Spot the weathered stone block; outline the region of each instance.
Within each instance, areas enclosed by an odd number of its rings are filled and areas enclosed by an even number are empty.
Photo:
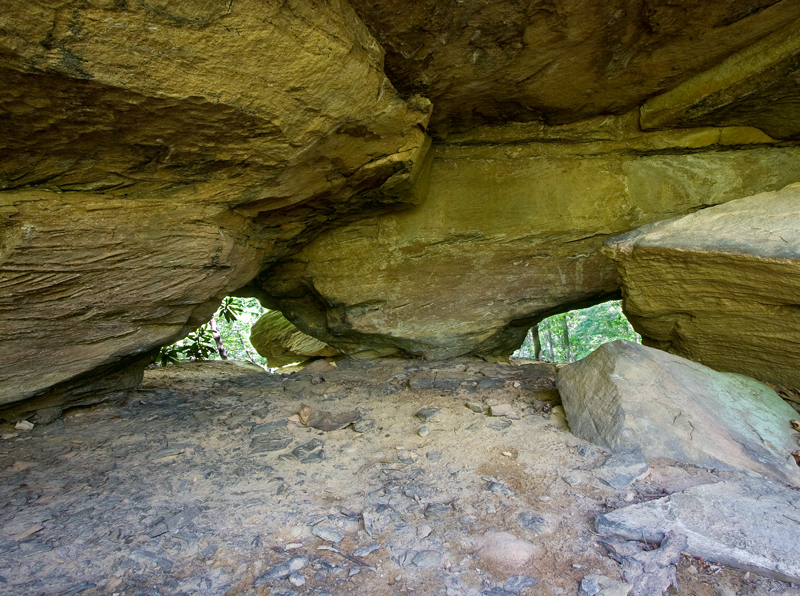
[[[415,208],[368,219],[324,233],[299,253],[264,273],[258,281],[268,296],[267,306],[279,309],[302,330],[347,353],[389,354],[398,352],[435,359],[472,353],[509,354],[520,345],[529,327],[547,315],[614,296],[619,290],[616,268],[601,249],[606,238],[647,223],[740,197],[749,192],[778,188],[800,178],[800,150],[793,148],[757,148],[739,151],[720,151],[720,129],[644,134],[610,129],[601,122],[600,131],[583,131],[583,135],[612,135],[612,140],[582,143],[486,143],[437,146],[427,199]],[[670,154],[691,148],[692,154]],[[516,140],[519,130],[506,131]]]
[[[778,191],[741,199],[684,216],[646,226],[609,242],[607,253],[616,261],[622,280],[625,313],[646,343],[723,371],[736,372],[791,387],[800,387],[800,186],[792,185]]]
[[[250,342],[259,354],[266,359],[270,367],[280,367],[292,363],[301,362],[313,357],[331,357],[340,353],[323,342],[304,333],[290,322],[278,311],[269,311],[261,316],[252,327],[250,335]]]

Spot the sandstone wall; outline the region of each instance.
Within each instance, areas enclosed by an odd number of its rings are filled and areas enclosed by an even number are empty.
[[[603,239],[644,224],[797,181],[798,150],[790,142],[800,129],[794,104],[800,5],[788,0],[585,2],[392,2],[209,0],[122,2],[104,0],[20,3],[0,0],[0,340],[0,407],[6,417],[90,400],[135,383],[152,354],[206,320],[225,294],[248,292],[281,309],[304,330],[349,353],[443,356],[508,353],[520,342],[526,327],[548,314],[611,296],[619,291],[613,267],[600,250]],[[439,143],[434,151],[427,133],[433,105],[437,108],[431,131]]]

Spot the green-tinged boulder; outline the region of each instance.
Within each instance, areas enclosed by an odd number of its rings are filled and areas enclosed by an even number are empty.
[[[279,367],[317,357],[331,357],[341,354],[323,342],[304,333],[288,320],[278,311],[268,311],[261,316],[252,327],[250,337],[250,342],[260,355],[267,359],[269,367]]]
[[[621,340],[602,345],[586,358],[559,369],[558,386],[570,428],[576,436],[620,453],[641,452],[648,461],[669,460],[704,468],[752,472],[774,479],[795,484],[800,480],[800,470],[790,453],[798,447],[789,421],[796,415],[794,411],[775,391],[759,381],[740,375],[720,372],[660,350]]]

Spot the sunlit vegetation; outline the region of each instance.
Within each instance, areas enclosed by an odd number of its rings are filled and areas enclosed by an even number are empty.
[[[250,329],[265,310],[255,298],[239,298],[227,297],[209,322],[199,328],[184,339],[162,349],[157,361],[163,365],[174,363],[184,360],[204,360],[229,359],[247,361],[266,367],[268,362],[256,352],[249,340]]]
[[[540,322],[538,328],[534,327],[529,333],[520,349],[514,353],[514,357],[527,358],[537,358],[535,334],[538,332],[540,348],[540,359],[552,362],[571,362],[583,358],[603,344],[618,339],[633,341],[641,341],[623,314],[620,301],[610,301],[590,307],[552,316]]]

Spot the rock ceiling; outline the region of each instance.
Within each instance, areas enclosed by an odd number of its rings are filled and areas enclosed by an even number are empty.
[[[427,355],[509,352],[527,325],[548,313],[609,296],[620,290],[610,260],[599,251],[604,238],[646,223],[800,181],[793,139],[800,133],[797,91],[799,2],[786,0],[670,1],[417,2],[204,0],[99,1],[18,3],[0,0],[0,370],[0,404],[8,416],[87,401],[136,383],[154,350],[185,335],[210,315],[223,296],[246,286],[267,303],[280,305],[301,328],[340,342],[346,351]],[[442,293],[463,292],[466,279],[479,290],[468,304],[441,303]],[[347,238],[361,242],[356,253],[325,269]],[[520,278],[513,270],[524,260],[537,265]],[[498,301],[487,299],[487,287],[501,289]]]

